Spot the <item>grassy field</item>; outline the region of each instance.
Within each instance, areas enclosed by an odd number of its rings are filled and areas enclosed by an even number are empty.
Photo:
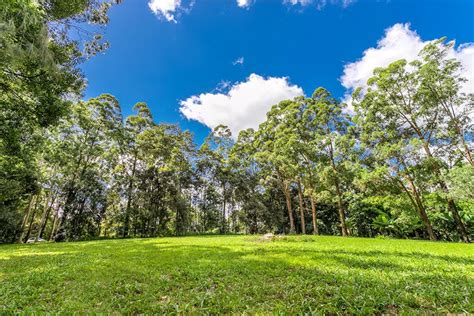
[[[245,313],[256,314],[279,313],[347,313],[352,314],[397,313],[407,314],[431,312],[474,312],[473,296],[474,288],[474,249],[473,245],[402,240],[388,240],[330,237],[290,237],[276,241],[259,241],[258,237],[246,236],[204,236],[196,237],[115,240],[69,243],[0,246],[0,313],[20,312],[141,313]]]

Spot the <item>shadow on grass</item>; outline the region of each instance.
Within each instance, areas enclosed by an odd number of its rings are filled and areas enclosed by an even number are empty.
[[[35,247],[20,247],[20,252],[0,261],[2,284],[0,303],[4,311],[12,312],[26,310],[56,312],[60,311],[99,312],[230,313],[234,312],[265,313],[310,313],[316,311],[330,313],[368,314],[399,311],[428,311],[455,312],[472,311],[472,299],[473,279],[465,274],[470,270],[458,265],[473,265],[473,260],[413,252],[386,252],[375,250],[355,251],[315,249],[295,249],[290,245],[261,244],[207,245],[194,244],[181,239],[176,243],[165,240],[151,240],[146,239],[99,242],[39,245]],[[453,273],[444,273],[447,268]],[[25,248],[32,252],[26,253]]]

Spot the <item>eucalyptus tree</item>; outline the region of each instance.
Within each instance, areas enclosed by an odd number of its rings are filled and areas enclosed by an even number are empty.
[[[463,93],[463,88],[467,83],[467,79],[461,76],[462,70],[462,66],[460,61],[454,58],[449,58],[450,53],[453,49],[454,43],[453,41],[445,43],[446,39],[442,38],[426,45],[420,53],[420,60],[412,62],[416,68],[416,76],[419,83],[419,90],[416,94],[417,101],[439,112],[438,118],[439,124],[442,129],[438,133],[437,137],[440,142],[447,142],[449,154],[463,156],[470,165],[474,166],[473,152],[474,136],[474,93]]]
[[[308,196],[311,202],[313,234],[318,234],[316,207],[315,202],[316,181],[315,174],[317,161],[316,156],[317,150],[315,150],[311,143],[313,130],[309,126],[313,117],[307,113],[308,109],[308,105],[307,100],[303,97],[296,97],[295,99],[282,102],[279,107],[274,109],[274,111],[278,110],[279,122],[275,129],[275,146],[278,150],[278,154],[285,159],[285,168],[290,176],[296,184],[299,205],[301,230],[304,235],[306,233],[304,196]]]
[[[302,198],[303,192],[309,198],[311,206],[313,234],[319,234],[316,204],[318,194],[322,189],[322,184],[318,179],[318,173],[320,168],[321,160],[320,144],[318,135],[319,123],[317,119],[318,111],[318,107],[312,98],[297,97],[287,109],[288,120],[284,135],[288,139],[286,149],[287,155],[292,156],[294,167],[295,176],[298,180],[298,187],[300,207],[302,209]],[[302,183],[304,188],[302,190]]]
[[[417,162],[420,160],[420,147],[412,143],[407,143],[396,134],[389,131],[383,131],[382,133],[374,132],[365,124],[360,124],[363,126],[361,138],[362,146],[366,147],[368,152],[365,158],[365,166],[359,173],[359,181],[365,186],[371,183],[377,185],[378,191],[384,194],[391,195],[393,190],[386,187],[395,186],[409,198],[413,208],[421,220],[428,235],[431,240],[437,240],[427,212],[427,208],[424,199],[424,194],[429,190],[428,183],[426,179],[426,171],[424,167]]]
[[[317,162],[317,180],[322,187],[321,195],[332,200],[332,196],[335,196],[339,215],[341,234],[345,236],[349,235],[346,223],[346,209],[345,200],[352,182],[353,172],[353,164],[350,157],[357,154],[356,142],[353,133],[353,124],[344,110],[345,105],[333,98],[327,90],[323,88],[317,88],[308,102],[309,104],[309,111],[307,115],[311,118],[307,125],[311,132],[311,139],[312,149],[316,151]]]
[[[254,234],[265,230],[265,228],[270,229],[272,225],[267,220],[268,209],[265,204],[264,197],[266,188],[259,182],[262,175],[262,171],[254,155],[255,151],[254,146],[255,131],[250,128],[240,132],[237,140],[232,148],[230,158],[230,164],[233,171],[236,175],[235,180],[235,198],[240,207],[239,220],[243,222],[249,233]]]
[[[141,162],[140,149],[138,143],[139,136],[147,130],[152,128],[154,125],[152,114],[145,102],[139,102],[134,105],[133,109],[137,113],[134,115],[128,116],[125,123],[123,144],[121,158],[122,171],[124,175],[124,188],[126,200],[126,204],[124,212],[123,229],[122,235],[126,238],[129,234],[130,224],[130,219],[133,206],[134,185],[137,180],[136,178],[137,168]]]
[[[291,100],[285,100],[273,106],[267,114],[267,119],[261,124],[255,134],[254,141],[255,156],[257,161],[261,167],[265,182],[274,182],[278,184],[285,197],[290,227],[290,233],[296,233],[292,204],[291,189],[294,180],[294,167],[291,163],[291,158],[282,150],[286,143],[286,139],[282,137],[288,118],[286,115],[282,114],[283,109],[293,104]]]
[[[105,158],[116,144],[118,138],[122,133],[122,117],[119,103],[112,95],[104,94],[84,102],[79,102],[73,106],[71,116],[64,124],[60,138],[62,154],[66,156],[65,164],[61,166],[66,177],[64,191],[62,214],[58,229],[65,230],[67,238],[78,238],[86,231],[81,231],[80,223],[86,221],[91,225],[90,219],[95,216],[98,209],[103,208],[106,202],[104,198],[106,187],[104,180],[107,162]]]
[[[228,228],[227,218],[229,214],[229,207],[234,207],[233,194],[233,175],[230,164],[230,159],[231,149],[234,143],[230,129],[226,126],[222,125],[217,125],[211,132],[205,140],[199,151],[201,159],[198,163],[198,167],[204,177],[204,182],[213,183],[217,186],[221,196],[221,221],[220,230],[222,233],[227,232]]]
[[[151,213],[152,219],[152,223],[161,225],[162,231],[165,227],[165,221],[174,220],[173,232],[178,235],[185,233],[189,229],[191,211],[189,190],[190,190],[195,180],[194,173],[192,169],[192,161],[195,149],[190,132],[182,132],[177,125],[160,124],[144,131],[138,138],[138,145],[142,153],[145,166],[143,170],[147,174],[139,174],[141,183],[148,178],[149,186],[143,186],[141,201],[145,201],[148,206],[143,208],[156,211]],[[173,214],[168,214],[168,210],[173,211]]]
[[[457,166],[450,170],[445,176],[447,183],[450,188],[450,195],[453,199],[458,201],[465,200],[469,200],[474,201],[474,167],[465,163],[464,165]]]
[[[404,60],[399,60],[384,68],[378,68],[374,70],[374,75],[368,82],[368,90],[364,93],[358,88],[354,94],[356,100],[355,107],[361,119],[360,124],[363,129],[369,129],[372,134],[376,133],[381,138],[388,134],[387,143],[401,143],[405,146],[412,145],[414,150],[420,149],[423,153],[418,163],[427,166],[439,188],[446,197],[448,209],[452,214],[456,224],[461,238],[465,241],[469,241],[469,237],[465,226],[460,217],[457,205],[449,195],[449,189],[442,176],[443,172],[450,157],[450,142],[446,143],[443,139],[447,133],[446,128],[442,121],[443,112],[440,111],[440,106],[435,106],[438,102],[427,96],[427,88],[430,84],[428,73],[433,69],[433,65],[416,60],[410,63]],[[444,74],[449,82],[449,72]],[[441,88],[451,89],[445,84]],[[427,52],[432,51],[428,46]]]
[[[302,117],[305,110],[304,97],[298,97],[293,100],[286,102],[282,102],[278,108],[278,115],[280,119],[280,123],[276,127],[275,141],[275,146],[279,149],[278,154],[285,159],[286,164],[285,168],[292,179],[294,179],[298,193],[298,197],[300,217],[301,232],[306,235],[305,212],[305,208],[303,198],[303,190],[302,181],[306,180],[305,173],[309,170],[302,165],[306,162],[304,152],[301,132],[301,127]]]
[[[3,175],[0,184],[0,229],[16,229],[20,222],[18,209],[34,194],[38,172],[35,158],[41,147],[43,129],[57,123],[60,117],[66,113],[71,103],[71,98],[79,97],[84,87],[84,80],[77,66],[85,55],[89,56],[107,47],[100,34],[93,35],[90,33],[74,38],[87,39],[85,42],[73,39],[71,28],[77,23],[85,22],[98,25],[104,25],[108,22],[107,11],[113,2],[95,0],[89,1],[49,0],[10,0],[0,2],[0,19],[1,23],[0,44],[0,124],[0,171]],[[84,51],[79,50],[81,46],[86,47]]]

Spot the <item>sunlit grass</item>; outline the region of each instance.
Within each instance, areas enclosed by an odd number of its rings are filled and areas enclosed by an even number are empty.
[[[196,237],[114,240],[70,243],[0,246],[0,312],[14,312],[147,313],[282,313],[288,314],[317,312],[368,314],[372,313],[473,312],[474,272],[474,250],[473,245],[401,240],[385,240],[331,237],[289,237],[282,240],[263,242],[252,236],[204,236]]]

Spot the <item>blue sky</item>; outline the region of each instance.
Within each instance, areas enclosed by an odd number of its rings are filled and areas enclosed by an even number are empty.
[[[465,64],[468,80],[474,75],[474,42],[474,1],[466,0],[385,1],[353,0],[232,0],[124,0],[122,4],[112,8],[110,12],[111,21],[105,30],[105,35],[111,46],[106,52],[93,58],[81,66],[88,80],[86,99],[107,91],[119,99],[125,115],[131,114],[132,105],[141,100],[149,104],[156,122],[178,122],[182,128],[193,131],[197,142],[201,142],[211,127],[219,122],[230,125],[234,133],[245,127],[256,127],[269,107],[280,99],[303,93],[310,95],[317,86],[324,86],[341,99],[347,98],[347,93],[356,86],[363,85],[372,67],[385,64],[396,57],[414,58],[418,49],[426,41],[445,36],[456,41],[457,47],[452,54]]]

